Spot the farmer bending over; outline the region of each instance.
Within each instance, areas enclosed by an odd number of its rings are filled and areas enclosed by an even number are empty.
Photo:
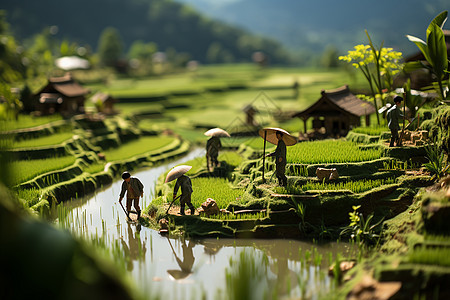
[[[124,181],[122,184],[119,201],[121,203],[126,191],[127,193],[127,197],[126,208],[128,216],[131,210],[132,202],[137,214],[137,218],[140,219],[141,210],[139,206],[139,197],[143,197],[143,185],[139,179],[135,177],[131,177],[130,172],[126,171],[121,175]]]
[[[189,177],[183,174],[177,180],[174,189],[173,195],[173,199],[175,199],[179,188],[181,187],[180,209],[180,213],[181,215],[185,215],[184,210],[185,212],[185,205],[187,204],[191,211],[191,215],[195,215],[195,209],[191,202],[191,195],[193,191],[191,181]]]
[[[276,176],[278,179],[280,187],[281,186],[287,186],[287,177],[285,176],[286,158],[286,145],[283,139],[283,133],[277,130],[276,135],[276,136],[278,140],[277,148],[276,148],[275,152],[267,154],[268,157],[273,156],[275,157],[276,171]]]

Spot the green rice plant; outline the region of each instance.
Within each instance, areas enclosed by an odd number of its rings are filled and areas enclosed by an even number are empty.
[[[10,163],[11,177],[11,182],[13,186],[31,179],[38,175],[43,174],[47,172],[62,169],[69,166],[74,164],[76,158],[72,156],[65,156],[61,157],[57,157],[44,159],[28,160],[18,161],[14,161]],[[52,179],[48,179],[49,182]]]
[[[219,208],[222,209],[226,208],[229,203],[234,201],[242,195],[244,191],[240,189],[232,188],[228,181],[223,178],[193,178],[192,181],[193,190],[192,197],[192,204],[196,207],[198,207],[209,198],[211,198],[215,200]]]
[[[20,114],[18,120],[9,120],[5,121],[5,120],[0,121],[0,126],[1,130],[10,130],[26,128],[34,127],[60,120],[62,120],[62,116],[58,114],[46,116],[34,117],[30,115],[24,115]]]
[[[50,186],[52,185],[60,182],[60,178],[59,174],[50,174],[46,176],[42,178],[42,180],[45,185],[46,186]]]
[[[349,190],[355,193],[361,193],[383,185],[395,183],[395,178],[388,178],[386,179],[366,180],[366,179],[355,181],[351,181],[335,183],[331,183],[308,181],[305,185],[298,186],[276,187],[275,189],[277,193],[288,194],[293,194],[295,195],[302,194],[306,191],[311,190]]]
[[[298,177],[308,177],[308,169],[307,171],[308,165],[306,164],[301,165],[297,164],[296,166],[295,164],[295,168],[293,168],[289,175],[290,175]]]
[[[239,154],[233,151],[226,151],[224,152],[220,152],[219,157],[218,156],[219,161],[226,161],[228,165],[234,166],[235,167],[239,166],[242,161],[243,161],[243,157]]]
[[[66,141],[72,138],[73,134],[72,132],[60,132],[62,133],[58,133],[47,136],[42,137],[33,139],[28,139],[15,142],[12,144],[12,148],[22,148],[37,147],[54,145],[58,145],[65,141]]]
[[[84,171],[88,173],[93,174],[100,172],[102,172],[104,169],[105,165],[104,163],[100,163],[96,162],[98,163],[94,163],[85,168]]]
[[[437,265],[441,266],[450,267],[450,261],[449,250],[447,247],[437,248],[433,248],[419,247],[411,251],[408,256],[408,261],[412,263],[432,265]]]
[[[424,240],[426,241],[430,241],[444,243],[450,243],[450,237],[446,235],[437,235],[426,233],[424,236]]]
[[[246,145],[256,150],[263,150],[264,148],[264,141],[262,138],[258,137],[251,139],[245,142]],[[268,142],[266,142],[266,151],[269,151],[275,149],[276,146]]]
[[[376,126],[362,127],[357,127],[351,130],[353,131],[353,132],[362,134],[366,134],[372,136],[378,136],[382,133],[386,131],[389,131],[389,128],[386,126],[380,126],[374,125]]]
[[[427,158],[429,162],[422,165],[432,174],[433,179],[439,179],[450,173],[450,164],[448,163],[446,164],[444,160],[444,151],[440,149],[436,144],[431,145],[427,145],[425,149],[427,154]]]
[[[232,214],[234,213],[229,214],[225,214],[211,215],[206,218],[225,221],[232,220],[254,220],[266,218],[268,214],[264,212],[257,212],[259,213],[251,214],[244,214],[246,213],[240,214]]]
[[[370,214],[366,219],[363,214],[357,211],[360,207],[360,205],[356,206],[352,206],[353,210],[352,212],[349,212],[349,216],[350,224],[343,229],[340,234],[342,236],[350,235],[351,240],[356,242],[359,248],[370,247],[379,241],[380,235],[376,230],[377,227],[383,223],[384,217],[379,221],[372,225],[373,214]]]
[[[173,137],[165,136],[151,136],[147,137],[143,137],[137,140],[132,141],[122,145],[118,148],[110,149],[104,152],[105,156],[108,161],[113,161],[126,159],[138,155],[143,154],[147,152],[161,148],[168,145],[175,140]]]
[[[36,204],[40,201],[41,191],[33,188],[34,189],[21,189],[17,190],[17,194],[18,198],[22,200],[27,207],[31,207]]]
[[[272,295],[270,295],[271,291],[270,287],[272,282],[269,279],[269,258],[264,254],[259,253],[254,250],[243,250],[236,259],[230,257],[229,266],[225,271],[226,287],[225,299],[270,299]]]
[[[372,148],[362,149],[358,147],[358,144],[344,140],[326,140],[322,141],[303,142],[287,148],[287,163],[303,164],[340,163],[357,162],[373,160],[381,157],[382,149]]]

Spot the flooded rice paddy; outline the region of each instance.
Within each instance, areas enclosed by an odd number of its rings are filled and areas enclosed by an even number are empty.
[[[164,237],[154,230],[127,222],[126,217],[118,202],[122,179],[87,199],[80,199],[61,204],[59,209],[59,225],[88,240],[106,246],[116,262],[129,272],[136,288],[148,298],[152,297],[168,299],[222,299],[233,287],[233,280],[250,284],[255,300],[270,290],[271,294],[275,288],[276,298],[298,297],[315,300],[319,294],[326,293],[332,288],[333,280],[328,274],[328,267],[337,255],[346,256],[351,248],[347,243],[329,243],[324,245],[294,240],[269,239],[265,240],[243,239],[204,239],[198,240]],[[144,201],[140,203],[142,210],[151,202],[158,177],[173,166],[195,158],[204,159],[204,150],[196,149],[183,158],[149,169],[134,173],[144,184]],[[259,275],[258,280],[249,281],[242,269],[243,260],[249,260],[254,263],[253,267]]]

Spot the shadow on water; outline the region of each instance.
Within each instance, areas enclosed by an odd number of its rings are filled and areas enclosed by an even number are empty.
[[[192,240],[181,238],[173,239],[159,235],[157,231],[128,222],[124,213],[118,204],[119,193],[122,181],[120,180],[87,199],[81,199],[61,204],[59,210],[57,223],[77,235],[90,240],[98,241],[112,249],[113,259],[122,263],[133,279],[137,288],[145,295],[159,296],[166,299],[224,298],[224,292],[229,290],[232,285],[232,270],[239,267],[236,261],[243,251],[250,252],[250,258],[256,265],[265,266],[264,273],[268,283],[276,288],[278,295],[305,297],[314,299],[319,292],[329,291],[333,282],[327,275],[327,268],[338,252],[344,256],[350,249],[349,245],[336,243],[322,245],[292,240],[254,240],[214,239]],[[186,156],[178,160],[132,174],[140,179],[144,185],[144,203],[140,203],[142,208],[146,207],[152,199],[158,177],[166,171],[174,166],[195,158],[204,158],[203,149],[196,149]]]

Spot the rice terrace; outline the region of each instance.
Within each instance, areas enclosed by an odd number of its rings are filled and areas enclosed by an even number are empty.
[[[416,18],[394,20],[372,10],[366,19],[343,20],[323,28],[302,12],[310,24],[309,35],[295,28],[290,10],[306,8],[326,24],[334,20],[332,0],[325,5],[246,0],[202,1],[189,0],[81,1],[79,7],[67,1],[65,10],[48,2],[25,4],[7,0],[0,7],[0,165],[0,266],[0,299],[366,299],[450,299],[450,96],[449,67],[450,30],[446,29],[447,12],[437,0],[422,9],[422,2],[413,1],[407,12]],[[362,7],[342,1],[343,16],[364,12]],[[72,22],[66,10],[85,17],[85,24]],[[270,20],[271,29],[251,16],[257,12]],[[398,4],[383,0],[379,3],[396,11]],[[355,33],[347,24],[359,20],[359,33]],[[399,22],[424,23],[400,27]],[[393,28],[401,32],[401,37],[393,36]],[[286,36],[280,27],[294,34]]]

